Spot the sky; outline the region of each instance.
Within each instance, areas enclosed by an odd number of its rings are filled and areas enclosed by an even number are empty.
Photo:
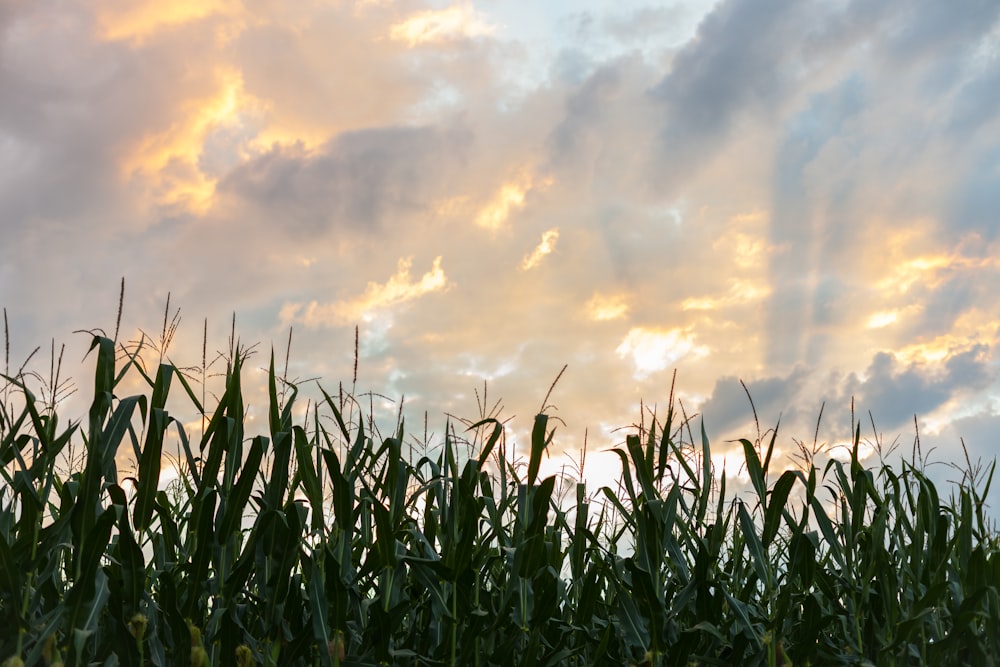
[[[47,370],[49,344],[66,344],[67,374],[80,364],[90,339],[74,330],[114,327],[121,278],[125,279],[123,338],[160,330],[168,292],[182,319],[169,353],[181,366],[200,363],[204,325],[210,349],[224,349],[234,315],[241,340],[259,342],[258,367],[293,334],[289,376],[335,386],[351,381],[358,327],[358,387],[403,403],[409,420],[442,431],[447,414],[476,417],[484,385],[521,441],[564,365],[546,406],[559,420],[555,450],[601,450],[619,444],[644,407],[666,410],[673,374],[686,414],[702,416],[720,467],[740,458],[730,438],[756,435],[747,386],[763,429],[781,423],[777,445],[784,457],[815,437],[832,446],[850,439],[852,402],[865,434],[910,455],[917,426],[924,454],[945,463],[995,458],[1000,427],[1000,4],[994,1],[880,0],[586,1],[260,0],[3,0],[0,11],[0,302],[9,317],[11,366],[43,346],[33,363]],[[85,371],[66,407],[89,397]],[[940,464],[942,479],[960,475]]]

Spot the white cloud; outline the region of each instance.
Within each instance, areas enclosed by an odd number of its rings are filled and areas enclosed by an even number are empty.
[[[640,379],[672,367],[683,359],[690,361],[705,357],[710,353],[708,347],[696,343],[695,335],[678,328],[666,329],[635,327],[630,330],[616,350],[619,357],[631,360],[634,368],[634,378]]]

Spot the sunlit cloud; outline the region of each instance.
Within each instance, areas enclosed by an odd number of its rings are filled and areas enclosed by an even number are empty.
[[[890,325],[896,323],[899,318],[899,310],[890,310],[873,313],[868,319],[865,326],[870,329],[876,329],[885,327]]]
[[[617,294],[607,295],[596,293],[584,304],[584,311],[589,318],[596,321],[606,321],[619,319],[628,314],[630,307],[627,296],[622,294]]]
[[[763,270],[770,255],[775,249],[768,241],[764,233],[766,231],[767,215],[764,211],[756,210],[735,215],[730,218],[730,223],[712,245],[713,249],[725,256],[727,261],[742,270]]]
[[[901,262],[897,265],[892,266],[888,274],[875,283],[878,290],[888,290],[903,294],[907,293],[913,285],[918,284],[924,287],[935,288],[941,285],[947,278],[949,274],[958,271],[989,269],[996,269],[1000,264],[997,260],[991,257],[970,257],[954,253],[940,253],[936,254],[924,254]]]
[[[557,227],[544,232],[540,242],[531,253],[522,260],[522,269],[526,271],[530,270],[538,266],[544,258],[554,250],[559,237],[559,231]]]
[[[865,322],[865,329],[884,329],[887,327],[904,322],[909,318],[918,315],[924,311],[924,305],[919,303],[914,303],[900,308],[892,308],[877,311],[871,314]]]
[[[149,133],[133,146],[123,161],[122,170],[127,180],[144,183],[158,205],[182,205],[194,213],[204,213],[210,205],[218,175],[207,172],[203,165],[212,163],[233,164],[248,158],[244,147],[238,144],[211,148],[208,144],[214,132],[224,130],[239,131],[249,119],[259,111],[260,103],[252,96],[245,93],[241,73],[233,68],[218,68],[214,75],[216,85],[211,95],[186,100],[179,104],[173,121],[169,127]],[[229,154],[220,155],[219,150]]]
[[[736,266],[743,269],[754,268],[761,268],[766,257],[769,247],[759,236],[743,233],[737,233],[733,235],[731,246],[732,250],[731,258]]]
[[[482,209],[476,219],[479,225],[488,229],[495,230],[503,226],[513,209],[521,208],[524,204],[526,190],[518,184],[513,183],[504,185],[492,202]]]
[[[911,259],[900,265],[893,268],[889,275],[880,280],[876,285],[879,290],[892,290],[899,293],[906,293],[914,284],[918,283],[932,287],[940,283],[937,273],[942,269],[948,268],[951,264],[952,258],[946,255],[936,255],[918,257]]]
[[[162,30],[172,28],[218,14],[234,15],[242,9],[242,3],[238,0],[172,0],[165,2],[158,0],[99,0],[97,11],[101,37],[108,41],[127,40],[139,42]]]
[[[390,26],[389,35],[392,40],[406,42],[410,47],[427,43],[447,42],[492,35],[498,27],[489,22],[486,15],[476,11],[470,2],[461,2],[441,10],[427,10],[416,13],[403,21]]]
[[[336,326],[347,325],[370,320],[378,313],[434,292],[445,290],[449,283],[442,266],[442,259],[439,255],[434,261],[431,269],[415,281],[411,275],[412,258],[400,259],[395,274],[384,283],[370,282],[363,294],[356,298],[324,304],[314,301],[307,304],[289,303],[282,307],[280,317],[283,322],[298,322],[310,327]]]
[[[683,358],[691,360],[706,357],[709,353],[709,348],[696,343],[694,335],[686,330],[677,328],[665,329],[633,327],[616,350],[620,358],[632,360],[634,370],[634,378],[640,379],[671,367]]]
[[[480,209],[476,217],[477,224],[484,228],[495,231],[500,229],[506,224],[509,217],[513,212],[524,207],[528,193],[534,190],[543,190],[551,186],[553,182],[553,178],[534,178],[529,173],[525,172],[510,182],[504,184],[487,204]]]
[[[977,308],[962,314],[955,322],[948,332],[928,339],[904,345],[896,349],[895,356],[901,361],[908,364],[935,364],[943,362],[953,356],[967,351],[978,345],[984,344],[994,346],[1000,344],[1000,325],[987,311]]]
[[[730,287],[725,295],[718,297],[694,297],[685,299],[680,306],[684,310],[715,310],[753,301],[763,300],[772,292],[768,286],[750,281],[737,279],[730,281]]]

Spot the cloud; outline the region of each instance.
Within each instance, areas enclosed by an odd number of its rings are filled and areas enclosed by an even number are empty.
[[[659,144],[662,155],[660,182],[675,188],[725,142],[735,121],[750,112],[758,112],[767,107],[772,114],[779,110],[788,89],[797,77],[792,67],[795,42],[793,35],[801,29],[801,6],[788,0],[769,0],[765,2],[747,2],[743,0],[727,0],[719,3],[702,21],[695,38],[682,49],[672,61],[670,71],[652,91],[652,97],[662,108],[665,116]]]
[[[746,389],[738,377],[724,376],[717,379],[708,398],[703,402],[700,409],[710,433],[730,435],[736,430],[742,429],[741,437],[748,437],[745,429],[753,427],[754,413],[758,417],[762,431],[774,427],[780,418],[785,425],[793,424],[797,426],[796,419],[802,408],[819,410],[819,404],[807,406],[797,405],[797,398],[807,382],[809,372],[803,367],[798,367],[786,376],[762,377],[745,381]]]
[[[628,297],[623,294],[606,295],[597,293],[592,296],[584,305],[584,309],[588,318],[598,321],[604,321],[620,319],[626,316],[629,311],[629,306]]]
[[[439,196],[445,193],[446,179],[461,159],[465,138],[462,129],[441,130],[425,127],[387,127],[346,133],[313,151],[301,146],[285,147],[280,145],[235,167],[219,183],[217,191],[234,205],[267,212],[303,233],[314,235],[336,228],[381,231],[397,215],[432,210]]]
[[[709,348],[703,345],[698,345],[693,335],[680,329],[662,329],[639,327],[633,327],[615,350],[622,359],[631,359],[634,369],[634,378],[641,379],[669,368],[686,358],[690,361],[705,357],[709,354]]]
[[[95,3],[102,40],[129,40],[139,43],[159,31],[179,27],[191,22],[220,14],[238,15],[241,3],[231,0],[176,0],[164,5],[154,0],[127,1],[117,0],[101,0]]]
[[[553,251],[559,238],[559,231],[557,227],[544,232],[540,242],[529,255],[525,256],[522,262],[522,270],[529,271],[535,268],[541,263],[543,259]]]
[[[476,223],[481,227],[494,231],[501,229],[506,225],[510,216],[516,211],[524,207],[530,193],[534,191],[543,191],[553,185],[553,179],[549,177],[534,177],[529,170],[523,168],[512,180],[503,184],[489,201],[476,214]]]
[[[656,7],[607,3],[524,9],[508,3],[375,2],[150,4],[38,1],[0,3],[0,232],[0,301],[10,312],[12,331],[40,342],[113,319],[120,276],[125,275],[128,330],[160,321],[166,291],[186,312],[175,356],[199,359],[202,321],[224,342],[234,310],[243,340],[283,340],[292,324],[303,376],[335,381],[352,376],[354,324],[361,325],[360,382],[388,395],[405,392],[414,411],[474,413],[481,375],[510,412],[530,419],[562,365],[570,365],[552,397],[566,423],[559,447],[634,420],[641,400],[666,400],[665,372],[677,367],[684,404],[701,408],[713,433],[728,433],[750,422],[738,378],[747,381],[765,424],[781,413],[783,436],[812,438],[818,406],[827,401],[828,442],[844,440],[852,397],[883,426],[907,431],[915,411],[927,433],[945,434],[951,421],[991,412],[995,400],[1000,241],[996,233],[1000,55],[996,3],[976,1],[944,11],[931,2],[798,4],[789,0],[688,2]]]
[[[976,0],[951,9],[946,8],[930,0],[921,0],[917,7],[906,10],[899,8],[892,8],[888,10],[889,38],[884,47],[897,63],[914,63],[925,58],[930,58],[942,51],[966,47],[995,24],[1000,13],[1000,7],[988,0]],[[878,4],[869,2],[860,4]]]
[[[969,167],[949,206],[949,217],[954,227],[960,230],[974,231],[991,242],[1000,236],[1000,225],[995,212],[1000,209],[1000,197],[996,184],[1000,178],[1000,140],[980,148],[978,156]]]
[[[732,281],[726,295],[719,297],[694,297],[685,299],[681,305],[682,310],[717,310],[737,304],[752,301],[760,300],[767,296],[770,290],[767,286],[759,285],[737,279]]]
[[[614,13],[605,17],[604,22],[610,35],[633,49],[636,42],[645,42],[663,39],[668,36],[673,40],[682,39],[686,32],[687,24],[698,18],[697,12],[691,7],[678,3],[667,6],[647,5],[632,9],[630,13]]]
[[[426,10],[415,13],[406,19],[389,27],[389,35],[391,39],[405,42],[411,47],[423,44],[446,42],[492,35],[498,27],[491,23],[485,15],[476,11],[471,2],[464,1],[440,10]]]
[[[242,77],[236,69],[219,68],[211,76],[217,81],[203,96],[185,101],[179,113],[179,119],[160,131],[146,134],[129,148],[120,168],[124,180],[147,186],[155,204],[166,207],[177,206],[198,214],[205,214],[212,204],[218,175],[245,159],[249,153],[248,139],[254,132],[246,126],[263,105],[245,92]]]
[[[922,436],[922,449],[926,452],[933,447],[936,451],[930,454],[931,460],[940,464],[928,467],[927,472],[938,482],[950,482],[963,481],[963,473],[979,473],[977,480],[977,490],[981,495],[986,477],[997,461],[996,446],[998,429],[1000,429],[1000,417],[995,405],[958,418],[948,424],[947,428],[935,437]],[[987,516],[997,516],[1000,512],[1000,490],[994,480],[985,499]],[[953,457],[949,454],[956,450],[961,453]]]
[[[309,327],[326,327],[352,325],[361,320],[370,320],[377,314],[431,293],[443,291],[448,288],[448,280],[442,267],[442,259],[439,255],[434,261],[432,267],[417,280],[413,280],[410,274],[412,258],[400,259],[396,273],[383,284],[370,282],[363,294],[355,298],[327,303],[312,301],[307,304],[287,303],[282,307],[280,317],[283,322],[300,322]]]
[[[845,386],[846,391],[857,398],[858,404],[874,415],[879,425],[889,429],[900,428],[915,416],[923,417],[945,404],[952,397],[984,388],[996,378],[996,371],[990,368],[988,346],[981,344],[950,355],[939,364],[927,365],[912,363],[901,368],[893,354],[886,352],[877,353],[864,373],[849,377]]]

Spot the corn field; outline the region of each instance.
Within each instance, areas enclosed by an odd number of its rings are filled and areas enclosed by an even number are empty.
[[[283,385],[270,355],[266,433],[249,433],[243,384],[247,351],[238,349],[228,361],[224,389],[210,407],[189,373],[165,361],[151,366],[104,335],[94,335],[90,353],[96,361],[90,411],[79,421],[60,420],[54,405],[36,397],[25,375],[8,375],[0,419],[0,657],[4,665],[315,665],[319,666],[848,665],[994,665],[1000,656],[1000,541],[983,503],[994,469],[966,477],[944,496],[916,462],[867,467],[861,463],[862,427],[855,423],[850,460],[807,458],[795,469],[779,468],[773,455],[777,433],[741,442],[750,491],[736,494],[713,465],[708,437],[675,411],[673,397],[665,417],[633,429],[614,449],[622,464],[619,487],[588,490],[584,482],[540,476],[543,453],[555,444],[554,420],[537,414],[521,460],[511,455],[505,424],[494,416],[448,423],[440,444],[414,449],[401,418],[383,432],[361,416],[353,396],[325,392],[302,413],[297,385]],[[168,409],[168,399],[205,420],[198,439]],[[179,478],[165,486],[160,479],[173,451]],[[84,454],[75,470],[61,465],[70,446]],[[139,378],[145,390],[124,396],[125,377]],[[125,459],[136,461],[128,475],[119,468]]]

